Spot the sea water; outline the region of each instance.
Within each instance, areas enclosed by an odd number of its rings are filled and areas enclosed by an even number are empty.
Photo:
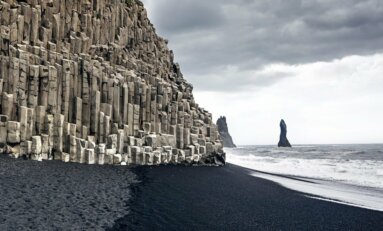
[[[274,181],[284,186],[294,190],[303,192],[312,197],[324,200],[328,200],[340,203],[344,203],[360,207],[383,211],[383,144],[367,144],[363,145],[297,145],[292,148],[279,148],[275,146],[243,146],[233,149],[225,149],[227,156],[227,162],[255,170],[252,175]]]

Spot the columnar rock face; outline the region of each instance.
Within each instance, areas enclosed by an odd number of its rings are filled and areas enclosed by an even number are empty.
[[[196,104],[192,93],[193,87],[183,77],[178,64],[174,63],[173,52],[167,48],[167,40],[157,36],[153,27],[141,2],[133,0],[78,0],[37,0],[15,1],[0,1],[0,109],[0,151],[11,153],[15,156],[24,155],[36,160],[51,159],[92,164],[137,164],[141,165],[186,163],[195,164],[221,165],[226,162],[216,124],[212,123],[212,115]]]
[[[224,147],[231,148],[235,148],[236,146],[234,143],[232,138],[228,130],[227,121],[226,123],[226,118],[225,116],[221,116],[217,121],[218,130]]]
[[[288,140],[287,137],[287,127],[285,121],[282,119],[280,123],[280,130],[281,128],[280,139],[278,145],[278,147],[291,147],[291,145]]]

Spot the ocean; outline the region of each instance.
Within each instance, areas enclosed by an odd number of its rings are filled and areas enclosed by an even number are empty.
[[[318,199],[327,200],[375,210],[383,211],[383,144],[356,144],[354,145],[297,145],[292,148],[279,148],[275,146],[243,146],[233,149],[225,149],[227,156],[227,162],[254,170],[258,170],[252,175],[274,181],[288,188],[305,193],[308,195]]]

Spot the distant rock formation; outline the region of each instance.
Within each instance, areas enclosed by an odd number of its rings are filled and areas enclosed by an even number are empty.
[[[236,146],[233,141],[231,136],[228,130],[227,122],[226,121],[226,117],[222,116],[217,120],[217,122],[218,130],[224,147],[233,148],[237,147]]]
[[[288,140],[286,134],[287,136],[287,127],[285,121],[282,119],[280,123],[280,130],[281,128],[280,139],[278,145],[278,147],[291,147],[291,145]]]

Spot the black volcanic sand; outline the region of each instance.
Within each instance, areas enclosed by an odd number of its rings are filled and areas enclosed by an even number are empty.
[[[126,216],[118,220],[111,230],[381,230],[383,226],[383,213],[375,211],[308,198],[300,193],[282,187],[272,182],[258,178],[249,175],[250,170],[230,164],[224,167],[155,167],[138,167],[133,170],[143,182],[136,187],[136,193],[131,205],[131,212]]]
[[[383,225],[383,213],[339,204],[307,198],[302,194],[282,187],[270,181],[250,176],[251,170],[229,164],[224,167],[179,167],[171,166],[130,168],[114,166],[94,166],[75,164],[68,164],[56,161],[37,162],[28,160],[13,159],[0,155],[0,230],[171,230],[374,230],[379,230]]]
[[[130,186],[136,182],[135,176],[127,167],[107,166],[94,166],[75,164],[69,164],[56,161],[37,162],[29,160],[14,159],[1,155],[0,160],[0,230],[102,230],[113,225],[115,220],[129,213],[128,201],[131,197]]]

